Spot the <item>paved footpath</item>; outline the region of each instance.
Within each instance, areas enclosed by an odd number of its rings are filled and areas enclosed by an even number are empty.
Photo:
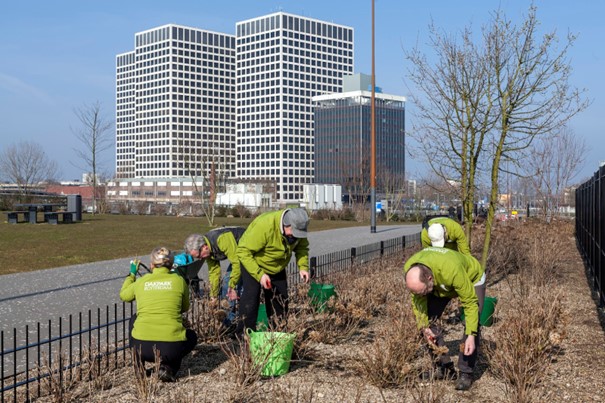
[[[95,313],[98,307],[102,308],[102,318],[105,313],[105,307],[119,302],[119,290],[124,278],[128,274],[130,258],[118,259],[37,271],[0,276],[0,329],[6,333],[11,332],[13,328],[22,329],[28,324],[32,329],[39,322],[47,325],[49,318],[55,324],[61,316],[65,321],[71,313],[76,321],[80,311],[86,313],[90,308]],[[369,226],[338,229],[309,233],[310,249],[310,256],[316,256],[382,241],[420,232],[420,225],[395,225],[393,226],[378,226],[374,234],[370,233]],[[207,271],[204,265],[199,276],[207,280]],[[148,264],[148,258],[142,261]]]

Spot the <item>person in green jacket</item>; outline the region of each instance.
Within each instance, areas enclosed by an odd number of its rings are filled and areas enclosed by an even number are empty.
[[[173,255],[167,247],[158,247],[151,252],[150,267],[151,273],[145,275],[137,280],[136,276],[140,261],[132,261],[129,276],[125,280],[120,291],[120,299],[127,302],[137,301],[137,312],[130,320],[130,346],[135,350],[135,370],[144,368],[144,362],[155,362],[155,350],[159,354],[160,362],[159,378],[167,382],[175,381],[177,373],[181,365],[182,358],[192,351],[197,343],[197,336],[194,331],[183,326],[181,314],[189,309],[189,293],[187,284],[181,276],[170,272],[173,264]]]
[[[240,278],[239,262],[236,255],[237,243],[245,229],[240,227],[222,227],[210,231],[203,235],[199,234],[192,234],[187,237],[185,241],[184,252],[175,256],[173,270],[178,271],[179,267],[190,265],[193,262],[201,260],[206,262],[208,267],[208,275],[210,286],[210,296],[212,302],[218,302],[220,291],[221,270],[220,261],[228,259],[230,263],[228,270],[229,275],[234,269],[233,278],[234,281],[228,280],[233,285],[231,293],[227,292],[234,299],[236,298],[235,291],[236,286]],[[199,290],[199,285],[194,285],[201,297],[201,290]],[[198,279],[197,273],[195,279]]]
[[[200,282],[201,280],[198,275],[199,271],[203,265],[204,261],[201,255],[201,249],[205,242],[204,237],[200,234],[191,234],[185,239],[183,252],[174,256],[174,261],[172,271],[184,277],[189,284],[194,295],[203,296],[203,292],[200,287]],[[219,272],[215,274],[217,286],[220,278],[220,269]],[[210,280],[214,279],[213,274],[209,273]]]
[[[461,225],[451,218],[443,217],[436,217],[438,218],[429,219],[427,223],[427,228],[422,228],[421,237],[422,247],[425,248],[432,246],[437,247],[443,247],[457,251],[471,257],[469,245],[466,238],[465,233]]]
[[[226,295],[229,301],[235,301],[238,297],[236,289],[241,277],[239,260],[237,256],[237,248],[239,240],[245,231],[245,228],[239,227],[220,227],[212,230],[203,235],[204,242],[200,248],[200,258],[204,258],[208,266],[210,285],[211,283],[211,297],[218,297],[220,289],[219,283],[221,270],[220,261],[228,259],[230,264],[227,270],[228,277],[226,277],[228,285]]]
[[[464,345],[459,354],[458,366],[460,373],[456,386],[457,390],[468,390],[472,384],[480,336],[480,325],[479,320],[485,294],[485,273],[480,263],[473,257],[443,247],[428,247],[414,254],[406,261],[404,268],[406,287],[411,293],[412,306],[415,314],[418,327],[429,344],[434,344],[440,347],[444,346],[443,332],[436,322],[441,316],[447,305],[452,298],[458,297],[465,311],[465,329],[462,341]],[[434,373],[435,378],[442,379],[456,374],[448,354],[443,354],[438,357],[437,366]]]
[[[305,282],[309,282],[309,269],[308,259],[309,243],[307,239],[307,228],[309,219],[305,210],[301,208],[294,208],[265,213],[253,220],[240,239],[237,250],[237,254],[242,268],[241,273],[243,284],[243,291],[241,296],[239,313],[240,317],[236,331],[236,335],[241,335],[246,327],[256,330],[256,322],[260,300],[261,288],[264,293],[267,316],[270,320],[274,314],[279,317],[283,317],[287,314],[288,306],[288,290],[286,269],[294,252],[301,279]]]
[[[203,243],[200,248],[199,253],[200,258],[204,258],[208,266],[209,278],[211,286],[211,298],[216,298],[219,294],[219,282],[221,271],[221,267],[220,262],[227,259],[229,262],[220,292],[220,298],[226,298],[229,302],[229,309],[223,323],[227,327],[231,326],[236,317],[237,307],[237,301],[240,297],[242,288],[241,274],[239,260],[237,256],[237,248],[239,240],[245,231],[244,227],[222,227],[211,230],[203,235]]]

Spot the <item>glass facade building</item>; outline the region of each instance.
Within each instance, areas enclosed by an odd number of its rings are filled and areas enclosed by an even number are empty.
[[[365,197],[370,194],[371,138],[371,91],[358,90],[339,94],[326,95],[314,97],[315,106],[315,183],[339,184],[343,186],[343,194],[349,197]],[[405,175],[405,97],[375,93],[376,147],[376,193],[383,192],[387,181],[399,180],[403,182]]]

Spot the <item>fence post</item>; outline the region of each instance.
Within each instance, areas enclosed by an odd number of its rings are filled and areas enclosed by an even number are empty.
[[[310,259],[310,277],[311,279],[315,279],[317,275],[317,258],[314,256],[313,255]]]
[[[355,260],[356,256],[356,249],[357,248],[353,247],[351,249],[351,266],[354,265]]]
[[[13,327],[13,354],[12,352],[13,358],[13,385],[17,385],[17,329]],[[17,391],[15,387],[14,389],[14,394],[15,400],[16,402]],[[4,377],[4,374],[1,375]]]
[[[406,236],[404,236],[406,235],[402,236],[402,251],[405,250],[406,246]]]
[[[384,241],[380,241],[380,256],[383,257],[384,255]]]
[[[30,376],[29,359],[29,348],[25,348],[25,373],[28,378]],[[25,345],[29,347],[29,325],[25,325]],[[29,381],[26,385],[26,401],[29,402],[30,398],[29,394],[30,388]],[[15,397],[16,395],[16,387],[14,391],[15,393]],[[4,374],[2,371],[2,376],[4,376]]]
[[[4,367],[4,331],[0,331],[0,354],[1,352],[0,361],[1,359],[0,366],[0,389],[3,390],[4,388],[4,372],[5,374]],[[2,391],[2,401],[4,401],[4,395]]]

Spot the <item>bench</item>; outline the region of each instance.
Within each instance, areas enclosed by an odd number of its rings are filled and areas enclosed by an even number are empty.
[[[7,219],[8,223],[12,224],[16,224],[20,222],[19,217],[19,215],[23,215],[23,222],[31,222],[30,218],[31,216],[29,211],[13,211],[9,212],[6,212],[7,216]],[[34,220],[36,220],[36,216],[34,214],[33,216]]]
[[[44,212],[44,220],[50,224],[56,225],[60,222],[65,223],[72,223],[76,221],[76,212]]]

